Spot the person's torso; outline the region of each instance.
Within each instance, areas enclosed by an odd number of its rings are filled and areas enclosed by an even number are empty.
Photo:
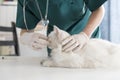
[[[71,34],[75,34],[81,32],[84,28],[86,25],[90,15],[90,12],[87,8],[86,13],[83,14],[82,12],[85,7],[84,4],[85,6],[84,0],[49,0],[48,14],[48,18],[50,22],[49,25],[50,25],[49,28],[48,32],[50,32],[51,31],[53,27],[51,26],[55,25],[59,27],[59,28],[68,32]],[[39,22],[41,19],[40,14],[37,6],[35,1],[30,1],[28,5],[28,7],[33,14],[34,15],[35,15]],[[45,17],[46,8],[46,4],[47,0],[38,0],[40,10],[41,10],[43,17]],[[82,16],[82,20],[81,18]]]

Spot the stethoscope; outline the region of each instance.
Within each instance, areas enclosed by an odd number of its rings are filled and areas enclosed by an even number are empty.
[[[26,19],[26,13],[25,9],[27,4],[31,1],[35,1],[37,7],[40,15],[41,19],[39,22],[39,24],[45,26],[49,24],[49,20],[47,19],[48,11],[49,0],[47,0],[46,4],[46,8],[45,17],[42,16],[42,13],[37,0],[30,0],[28,1],[24,0],[23,3],[23,13],[24,23],[27,31],[29,31],[29,30]],[[86,7],[85,3],[84,2],[83,8],[80,14],[85,14],[87,10]]]
[[[26,17],[26,10],[25,12],[26,8],[26,5],[31,1],[35,1],[37,7],[41,18],[40,22],[38,24],[45,26],[47,26],[49,24],[49,20],[47,19],[48,11],[49,0],[47,0],[46,4],[46,8],[45,17],[42,16],[42,13],[37,0],[30,0],[28,1],[24,0],[23,3],[23,18],[25,26],[27,31],[30,31],[27,24]]]
[[[28,31],[29,31],[26,20],[26,13],[25,9],[27,4],[31,1],[33,0],[31,0],[26,2],[26,0],[24,0],[23,3],[23,18],[25,26],[27,30]]]

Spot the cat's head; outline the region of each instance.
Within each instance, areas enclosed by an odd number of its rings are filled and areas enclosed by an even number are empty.
[[[54,26],[54,28],[52,32],[48,35],[49,44],[48,47],[52,49],[56,48],[61,45],[62,45],[61,42],[62,44],[62,40],[63,40],[69,36],[70,36],[70,34],[60,29],[56,26]]]

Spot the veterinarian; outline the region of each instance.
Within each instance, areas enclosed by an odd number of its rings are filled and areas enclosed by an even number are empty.
[[[58,26],[59,28],[66,31],[71,34],[71,36],[62,41],[63,49],[65,51],[75,51],[78,49],[82,48],[82,46],[86,43],[89,38],[100,38],[100,34],[99,27],[98,27],[102,20],[104,15],[104,9],[103,4],[104,4],[106,0],[18,0],[17,11],[17,15],[16,26],[22,29],[21,31],[21,35],[22,37],[25,33],[30,34],[31,32],[34,33],[34,30],[36,26],[39,22],[44,26],[48,25],[48,35],[52,30],[54,25]],[[44,45],[47,45],[47,38],[45,35],[41,34],[38,35],[39,39],[33,40],[34,48],[40,49],[44,47]],[[36,47],[34,46],[37,45]]]

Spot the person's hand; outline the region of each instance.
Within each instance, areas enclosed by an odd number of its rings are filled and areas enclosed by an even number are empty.
[[[28,45],[30,47],[32,47],[32,49],[39,50],[47,46],[48,43],[47,38],[45,35],[39,33],[31,32],[25,32],[25,33],[21,35],[20,40],[23,44]]]
[[[83,32],[82,32],[79,34],[72,35],[68,37],[62,41],[63,50],[64,52],[68,52],[72,51],[75,52],[81,49],[84,45],[89,39],[87,35]]]

